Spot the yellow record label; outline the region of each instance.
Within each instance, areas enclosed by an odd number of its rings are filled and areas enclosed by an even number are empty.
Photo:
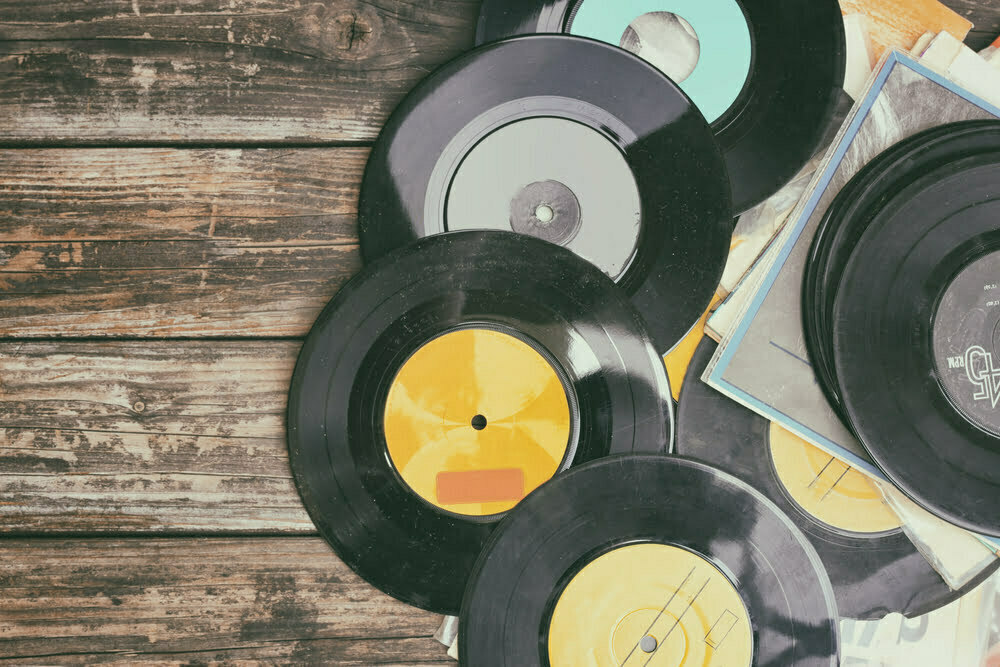
[[[772,422],[769,435],[771,455],[778,478],[795,502],[804,510],[818,520],[832,527],[858,533],[876,533],[900,528],[899,519],[885,503],[879,491],[869,479],[853,468]]]
[[[473,328],[446,333],[421,346],[404,364],[391,384],[384,415],[384,432],[390,460],[409,488],[435,506],[459,514],[485,516],[506,511],[555,474],[569,449],[572,432],[569,401],[561,379],[549,361],[529,344],[513,336],[493,330]]]
[[[738,592],[728,578],[710,562],[685,549],[659,544],[635,544],[614,549],[589,563],[573,577],[558,599],[549,625],[548,648],[550,664],[557,667],[748,667],[753,657],[752,630],[748,613]]]

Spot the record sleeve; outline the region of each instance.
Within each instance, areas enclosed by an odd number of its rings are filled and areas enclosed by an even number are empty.
[[[677,414],[677,454],[698,459],[735,475],[764,494],[792,519],[815,547],[830,577],[841,618],[872,621],[894,612],[912,619],[947,605],[977,587],[1000,567],[997,558],[957,592],[952,590],[905,535],[899,521],[870,480],[833,457],[709,387],[700,379],[717,346],[707,337],[700,343],[683,386]]]
[[[885,480],[885,476],[829,404],[815,378],[804,340],[801,303],[804,266],[819,222],[837,194],[861,168],[888,147],[912,135],[943,123],[1000,117],[1000,111],[903,54],[892,51],[822,167],[813,188],[792,218],[775,251],[773,263],[763,269],[764,276],[728,337],[723,342],[705,376],[710,385],[834,455],[855,468]],[[963,549],[959,561],[939,563],[943,575],[957,587],[967,582],[966,573],[980,571],[974,566],[990,553]],[[939,537],[924,533],[919,538],[932,545]],[[1000,543],[984,537],[990,551],[995,551]],[[948,540],[948,551],[955,540]]]

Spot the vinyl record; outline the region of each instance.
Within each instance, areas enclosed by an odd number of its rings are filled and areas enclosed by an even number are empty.
[[[865,476],[706,385],[700,379],[718,345],[706,337],[700,344],[685,379],[678,408],[676,453],[706,462],[736,476],[759,490],[791,518],[815,547],[830,577],[841,618],[876,620],[890,613],[900,613],[908,617],[923,615],[952,602],[979,585],[1000,567],[998,559],[959,591],[952,591],[901,530],[897,517],[883,503],[879,491]]]
[[[888,200],[914,179],[941,166],[970,155],[1000,151],[1000,123],[995,120],[956,122],[932,128],[899,142],[879,155],[858,172],[838,194],[820,222],[813,240],[805,267],[802,294],[803,327],[807,350],[819,383],[832,407],[846,421],[834,372],[831,329],[833,304],[844,267],[872,218]]]
[[[629,53],[592,40],[557,36],[536,36],[504,41],[472,51],[445,65],[417,86],[391,116],[373,148],[363,179],[359,207],[359,230],[363,256],[367,262],[419,238],[447,231],[484,228],[519,232],[563,245],[600,268],[626,290],[646,320],[659,353],[667,352],[692,327],[708,304],[722,274],[732,229],[732,212],[725,164],[709,126],[683,93],[651,66]]]
[[[609,278],[571,252],[525,235],[494,231],[450,233],[423,239],[374,263],[346,285],[322,312],[302,348],[290,386],[288,434],[292,470],[300,493],[314,523],[344,562],[380,590],[411,604],[440,613],[457,614],[467,575],[498,520],[526,494],[565,468],[614,452],[669,451],[673,430],[669,385],[664,367],[635,310]]]
[[[459,654],[464,663],[477,666],[594,665],[667,667],[832,666],[838,661],[838,621],[833,592],[816,552],[795,525],[769,500],[736,478],[698,462],[672,457],[625,454],[586,464],[553,480],[527,498],[501,524],[477,563],[466,592],[459,628]]]
[[[636,53],[676,81],[708,119],[724,151],[732,185],[734,209],[741,213],[768,198],[794,177],[820,146],[842,97],[846,63],[846,43],[840,7],[836,0],[796,0],[777,3],[772,0],[484,0],[477,29],[477,44],[529,33],[563,33],[597,39]]]
[[[834,369],[845,414],[856,435],[887,477],[918,504],[956,525],[984,534],[1000,536],[1000,412],[1000,373],[994,360],[1000,338],[1000,226],[1000,151],[964,157],[917,177],[876,211],[845,266],[835,297],[831,320]]]

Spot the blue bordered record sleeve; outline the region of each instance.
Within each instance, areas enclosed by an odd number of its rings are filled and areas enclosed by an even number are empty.
[[[1000,118],[1000,110],[901,52],[891,50],[873,78],[866,96],[861,98],[822,163],[810,187],[771,250],[763,256],[770,265],[757,267],[763,276],[705,372],[703,380],[721,392],[875,478],[886,479],[829,406],[813,374],[806,351],[801,316],[801,285],[808,251],[819,222],[839,191],[865,164],[889,146],[930,127],[962,120]],[[983,537],[983,541],[995,549],[1000,548],[1000,539]]]

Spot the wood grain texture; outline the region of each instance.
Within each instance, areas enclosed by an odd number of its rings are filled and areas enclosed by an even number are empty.
[[[0,343],[0,531],[27,534],[75,533],[268,533],[315,534],[295,488],[288,463],[284,419],[287,392],[299,344],[292,342],[181,342],[163,343],[128,342],[122,343]]]
[[[479,0],[437,0],[430,2],[339,0],[233,0],[227,3],[216,0],[72,0],[56,3],[26,3],[4,0],[0,4],[0,134],[0,142],[77,144],[81,143],[342,142],[371,141],[402,96],[435,67],[472,46]],[[952,0],[950,4],[988,33],[998,19],[996,1]]]
[[[446,648],[432,638],[372,637],[368,638],[283,640],[237,648],[207,649],[157,653],[155,643],[143,650],[108,653],[76,653],[12,659],[8,661],[0,656],[0,664],[35,665],[143,665],[148,667],[173,666],[193,667],[208,666],[286,665],[290,664],[315,665],[406,667],[439,667],[443,664],[455,666],[456,662],[443,653]]]
[[[479,0],[66,0],[58,2],[0,1],[0,144],[21,148],[0,151],[0,339],[0,423],[0,658],[15,664],[232,664],[246,661],[357,665],[434,665],[450,662],[432,635],[441,618],[395,602],[358,579],[317,536],[296,492],[288,466],[284,427],[285,398],[299,342],[320,309],[359,267],[355,225],[357,191],[367,149],[333,145],[370,143],[397,102],[434,67],[471,46]],[[946,0],[976,25],[968,42],[979,49],[1000,34],[1000,0]],[[35,149],[63,145],[171,145],[167,148]],[[41,338],[150,338],[130,341],[31,341]],[[171,337],[278,338],[283,340],[156,340]]]
[[[368,586],[342,564],[320,538],[170,539],[96,539],[1,540],[0,550],[0,656],[21,664],[31,657],[46,665],[105,661],[133,662],[147,659],[191,663],[248,658],[297,663],[357,665],[386,664],[423,664],[448,661],[444,647],[431,638],[442,618],[402,604]]]
[[[435,0],[428,2],[341,0],[134,0],[72,0],[55,3],[30,3],[2,0],[0,10],[0,142],[94,142],[322,142],[371,141],[396,103],[430,70],[472,46],[479,0]]]
[[[367,149],[93,149],[25,149],[0,151],[0,337],[303,336],[322,307],[360,267],[356,230],[357,194]]]

